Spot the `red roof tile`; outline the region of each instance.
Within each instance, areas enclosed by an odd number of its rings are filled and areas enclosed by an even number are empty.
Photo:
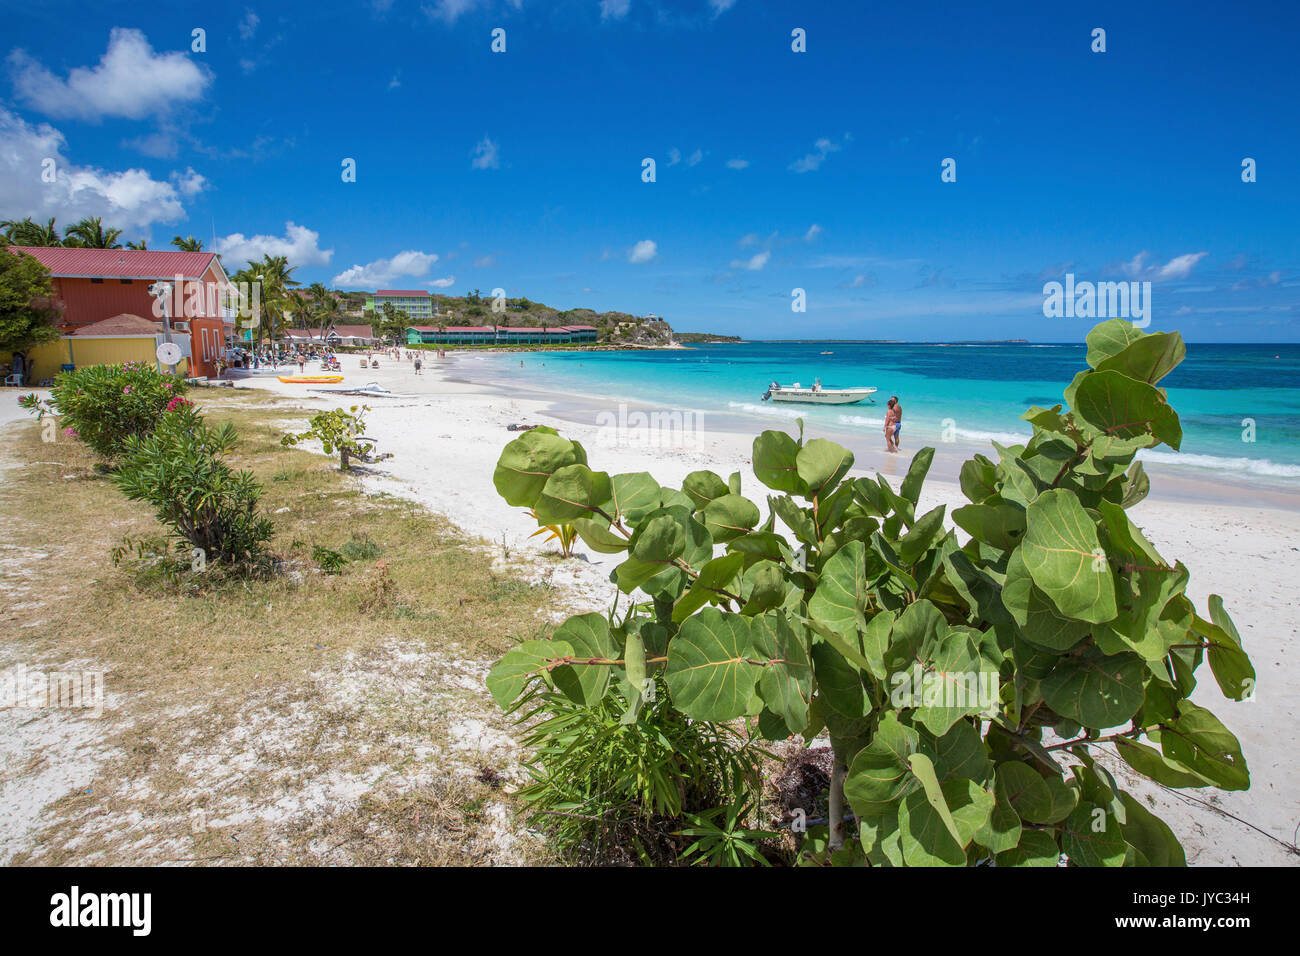
[[[186,279],[201,279],[216,257],[212,252],[198,252],[108,249],[90,249],[63,247],[37,247],[11,246],[11,251],[21,252],[36,258],[56,277],[172,279],[179,273]]]
[[[72,334],[79,336],[106,336],[151,335],[160,334],[163,330],[162,323],[129,313],[124,313],[113,317],[79,327]]]

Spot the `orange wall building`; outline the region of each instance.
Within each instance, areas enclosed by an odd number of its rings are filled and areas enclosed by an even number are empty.
[[[230,283],[215,253],[197,252],[11,246],[9,251],[27,254],[41,262],[50,271],[53,290],[50,303],[61,313],[56,323],[65,335],[90,324],[126,314],[159,321],[149,286],[158,281],[171,283],[176,291],[170,300],[169,311],[175,337],[190,336],[190,375],[211,377],[217,374],[216,361],[235,336],[235,311],[223,306]],[[205,294],[185,296],[186,289],[193,291],[195,282],[201,283]]]

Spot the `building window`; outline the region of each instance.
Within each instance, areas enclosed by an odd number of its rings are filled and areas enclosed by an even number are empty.
[[[132,284],[132,279],[127,278],[123,278],[119,280],[121,284],[126,285]]]
[[[90,280],[92,284],[102,284],[104,280],[101,278],[93,278]]]

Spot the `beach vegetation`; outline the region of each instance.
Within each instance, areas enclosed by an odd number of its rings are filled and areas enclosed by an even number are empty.
[[[561,522],[541,526],[528,537],[547,536],[542,543],[558,542],[560,547],[560,557],[565,558],[572,557],[578,537],[574,524]],[[535,519],[537,515],[531,510],[527,513]]]
[[[320,412],[312,416],[307,430],[297,434],[291,433],[282,436],[281,443],[287,447],[308,439],[321,441],[325,455],[339,454],[340,471],[350,470],[352,457],[369,464],[393,457],[391,453],[374,454],[375,440],[362,435],[365,427],[364,416],[370,407],[353,405],[348,411],[333,409]]]
[[[124,455],[131,439],[147,436],[157,427],[172,405],[183,401],[187,386],[183,376],[163,374],[154,365],[141,362],[129,362],[124,364],[88,366],[60,373],[56,378],[48,401],[42,402],[29,395],[21,402],[40,417],[46,414],[57,414],[61,426],[89,446],[104,459],[115,461]]]
[[[234,471],[222,458],[238,441],[234,427],[228,422],[218,426],[207,425],[191,403],[180,399],[150,434],[130,436],[125,443],[125,459],[112,478],[128,499],[144,501],[153,506],[158,520],[187,548],[203,571],[209,566],[246,572],[268,570],[270,561],[265,546],[275,532],[272,522],[258,511],[262,488],[250,471]]]
[[[571,617],[546,640],[524,640],[492,667],[486,685],[503,708],[537,700],[570,702],[569,723],[537,723],[532,735],[536,764],[551,778],[569,757],[561,735],[574,723],[615,717],[634,727],[648,707],[716,728],[735,726],[742,741],[829,738],[833,752],[826,827],[808,830],[803,862],[832,864],[1054,866],[1184,865],[1186,855],[1171,828],[1120,786],[1106,764],[1115,761],[1167,788],[1248,789],[1251,776],[1239,741],[1207,707],[1189,700],[1205,666],[1228,701],[1244,701],[1254,693],[1255,671],[1220,597],[1199,609],[1188,595],[1189,571],[1157,550],[1127,513],[1151,488],[1137,452],[1160,445],[1179,449],[1182,425],[1159,383],[1185,356],[1179,333],[1147,333],[1114,318],[1088,333],[1086,362],[1053,407],[1032,407],[1021,416],[1034,428],[1030,441],[977,454],[961,467],[960,486],[969,503],[952,512],[920,505],[934,449],[920,450],[897,488],[883,477],[852,477],[853,453],[825,439],[765,430],[754,440],[752,463],[763,497],[745,497],[739,474],[691,473],[678,488],[661,486],[649,473],[611,474],[594,469],[583,446],[541,426],[506,444],[492,480],[509,505],[533,510],[539,525],[571,522],[587,548],[623,557],[610,578],[619,596],[648,595],[652,601]],[[762,829],[760,821],[736,818],[734,827]],[[584,787],[582,774],[568,772],[564,782]]]

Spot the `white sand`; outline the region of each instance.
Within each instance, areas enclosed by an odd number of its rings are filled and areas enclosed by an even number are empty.
[[[381,357],[381,369],[360,372],[356,355],[343,359],[344,384],[361,385],[373,380],[401,396],[367,398],[324,396],[264,374],[239,380],[239,387],[258,386],[322,407],[369,404],[367,432],[396,457],[374,467],[364,481],[372,488],[410,497],[445,515],[463,529],[511,549],[555,550],[528,536],[536,527],[520,509],[508,507],[493,489],[491,476],[502,447],[515,435],[505,429],[509,423],[546,423],[584,444],[594,467],[610,472],[650,471],[662,485],[677,487],[688,472],[706,467],[724,476],[740,470],[745,491],[762,505],[767,491],[753,477],[749,461],[753,433],[703,431],[686,446],[648,447],[627,432],[598,427],[598,412],[618,412],[617,403],[594,404],[580,399],[565,403],[567,422],[547,413],[553,404],[528,391],[525,370],[515,391],[455,381],[482,368],[474,361],[428,358],[423,375],[415,376],[409,364]],[[1187,481],[1175,479],[1180,498],[1160,494],[1162,475],[1155,471],[1153,496],[1132,510],[1133,517],[1168,560],[1182,560],[1191,572],[1190,596],[1204,616],[1209,593],[1222,595],[1259,673],[1256,700],[1243,703],[1225,701],[1205,664],[1193,699],[1215,712],[1240,738],[1252,773],[1252,789],[1242,794],[1203,789],[1184,793],[1230,813],[1285,843],[1294,843],[1300,819],[1300,772],[1296,755],[1296,701],[1300,693],[1300,654],[1296,640],[1300,601],[1294,581],[1300,564],[1300,510],[1275,506],[1289,496],[1268,495],[1269,508],[1186,501]],[[1296,864],[1300,858],[1248,826],[1133,775],[1115,761],[1111,763],[1135,793],[1142,793],[1182,839],[1191,863],[1206,865]],[[588,553],[571,562],[546,562],[555,584],[569,588],[576,605],[606,611],[616,591],[607,576],[621,557]],[[894,458],[877,451],[859,456],[857,474],[884,473],[895,486],[906,470],[913,448]],[[966,502],[955,482],[931,479],[926,483],[922,509],[945,503],[951,510]],[[1196,490],[1208,498],[1217,490],[1201,485]]]

